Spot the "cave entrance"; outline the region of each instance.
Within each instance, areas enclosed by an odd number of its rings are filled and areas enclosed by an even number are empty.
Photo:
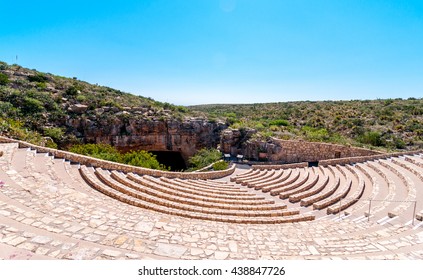
[[[151,153],[155,155],[159,163],[166,165],[164,166],[170,167],[171,171],[178,171],[185,170],[186,168],[186,164],[180,152],[170,151],[148,151]]]
[[[313,162],[308,162],[308,167],[318,167],[319,165],[319,161],[311,161]]]

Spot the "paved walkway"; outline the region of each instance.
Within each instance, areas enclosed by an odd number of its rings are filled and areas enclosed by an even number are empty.
[[[137,208],[117,201],[90,188],[79,175],[78,166],[31,151],[19,149],[13,144],[1,144],[0,148],[5,153],[0,159],[0,178],[7,184],[0,189],[0,259],[423,259],[423,224],[417,221],[415,225],[393,221],[382,225],[375,220],[368,222],[358,215],[346,217],[335,215],[320,215],[315,221],[286,224],[254,225],[246,224],[236,224],[189,219]],[[246,172],[246,169],[237,169],[236,173]]]

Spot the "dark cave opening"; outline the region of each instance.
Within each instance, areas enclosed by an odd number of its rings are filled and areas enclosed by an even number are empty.
[[[170,167],[171,171],[178,171],[185,170],[187,167],[185,162],[180,152],[170,151],[148,151],[155,155],[158,161],[168,167]]]

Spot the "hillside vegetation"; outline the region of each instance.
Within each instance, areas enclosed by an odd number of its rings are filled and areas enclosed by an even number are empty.
[[[190,109],[206,113],[210,119],[222,119],[231,125],[230,127],[239,129],[250,128],[257,130],[255,137],[266,138],[271,136],[283,139],[302,139],[310,141],[328,142],[387,150],[410,149],[423,149],[423,99],[410,98],[406,100],[401,99],[336,101],[313,101],[255,104],[237,104],[207,105],[189,106]]]
[[[68,124],[73,119],[95,120],[100,118],[104,121],[109,122],[129,117],[148,120],[183,119],[188,113],[187,108],[166,103],[157,102],[152,99],[134,95],[107,87],[86,83],[75,78],[68,78],[25,68],[18,65],[9,65],[0,61],[0,134],[31,142],[35,144],[43,144],[53,147],[64,147],[78,142],[74,133],[70,133],[71,128]]]
[[[102,123],[113,123],[123,119],[133,118],[147,121],[180,120],[189,117],[207,116],[210,121],[222,121],[228,123],[231,128],[239,129],[252,128],[258,132],[253,136],[264,140],[269,137],[338,143],[384,150],[423,149],[423,99],[410,98],[406,100],[401,99],[336,101],[313,101],[255,104],[223,105],[202,105],[186,107],[159,102],[152,99],[134,95],[107,87],[86,83],[75,78],[67,78],[0,62],[0,134],[42,145],[63,148],[79,143],[77,136],[71,125],[74,120],[84,120],[88,123],[101,119]]]

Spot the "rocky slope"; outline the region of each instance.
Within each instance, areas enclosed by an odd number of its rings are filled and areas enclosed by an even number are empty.
[[[140,149],[151,151],[173,151],[180,152],[185,161],[199,149],[205,147],[216,147],[219,142],[221,130],[227,127],[224,123],[210,122],[205,118],[188,111],[185,107],[158,102],[151,99],[133,95],[106,87],[95,85],[80,81],[76,78],[71,79],[24,68],[17,65],[8,65],[0,62],[0,134],[34,142],[46,142],[44,136],[48,136],[47,145],[58,145],[63,148],[70,144],[80,141],[86,143],[106,143],[111,144],[123,150]]]

